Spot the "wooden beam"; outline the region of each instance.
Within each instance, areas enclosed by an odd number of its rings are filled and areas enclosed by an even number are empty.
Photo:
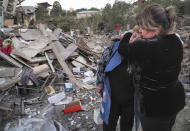
[[[73,58],[71,59],[89,68],[95,71],[96,71],[98,70],[94,67],[92,67],[92,66],[81,62]]]
[[[45,55],[49,65],[53,73],[54,71],[55,73],[55,70],[52,64],[52,62],[49,58],[48,54],[45,52]]]

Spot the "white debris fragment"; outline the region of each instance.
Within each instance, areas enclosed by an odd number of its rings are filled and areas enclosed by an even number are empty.
[[[94,122],[97,124],[102,124],[103,122],[101,118],[100,117],[100,109],[98,108],[96,109],[94,109]]]
[[[63,99],[65,98],[65,92],[61,92],[61,93],[56,94],[48,98],[49,103],[54,104],[58,103],[59,102]]]

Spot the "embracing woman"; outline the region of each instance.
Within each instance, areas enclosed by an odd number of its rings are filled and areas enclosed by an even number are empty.
[[[172,6],[165,9],[158,4],[154,4],[148,6],[140,13],[136,17],[136,22],[140,29],[139,30],[143,38],[142,39],[131,37],[133,35],[131,33],[127,33],[120,43],[118,51],[121,56],[129,61],[133,68],[132,79],[135,90],[135,94],[137,99],[137,112],[140,119],[143,131],[171,131],[173,125],[174,125],[177,113],[184,108],[185,102],[185,98],[184,89],[181,83],[178,79],[179,74],[181,69],[181,64],[183,57],[183,43],[178,34],[173,32],[175,16],[175,10]],[[129,41],[133,41],[129,45]]]

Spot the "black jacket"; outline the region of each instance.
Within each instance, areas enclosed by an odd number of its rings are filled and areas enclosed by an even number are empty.
[[[134,90],[131,86],[130,82],[129,73],[127,71],[127,67],[126,60],[123,60],[121,64],[119,65],[114,69],[110,72],[107,73],[107,74],[109,78],[111,90],[111,97],[112,101],[113,101],[119,104],[125,104],[127,107],[127,103],[130,102],[132,102],[134,97]]]
[[[140,101],[140,112],[145,114],[148,116],[166,116],[172,115],[176,113],[184,107],[185,103],[185,97],[184,90],[182,84],[178,80],[178,76],[180,72],[181,68],[181,64],[183,57],[183,47],[181,39],[175,34],[159,36],[154,38],[138,40],[129,45],[129,40],[131,36],[131,33],[127,33],[124,38],[121,42],[118,50],[121,56],[127,58],[132,65],[135,65],[135,69],[133,75],[133,82],[136,90],[137,96]]]

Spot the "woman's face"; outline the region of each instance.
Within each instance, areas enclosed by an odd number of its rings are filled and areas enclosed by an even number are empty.
[[[153,38],[156,34],[156,32],[154,31],[150,31],[140,28],[139,31],[142,35],[143,38]]]

